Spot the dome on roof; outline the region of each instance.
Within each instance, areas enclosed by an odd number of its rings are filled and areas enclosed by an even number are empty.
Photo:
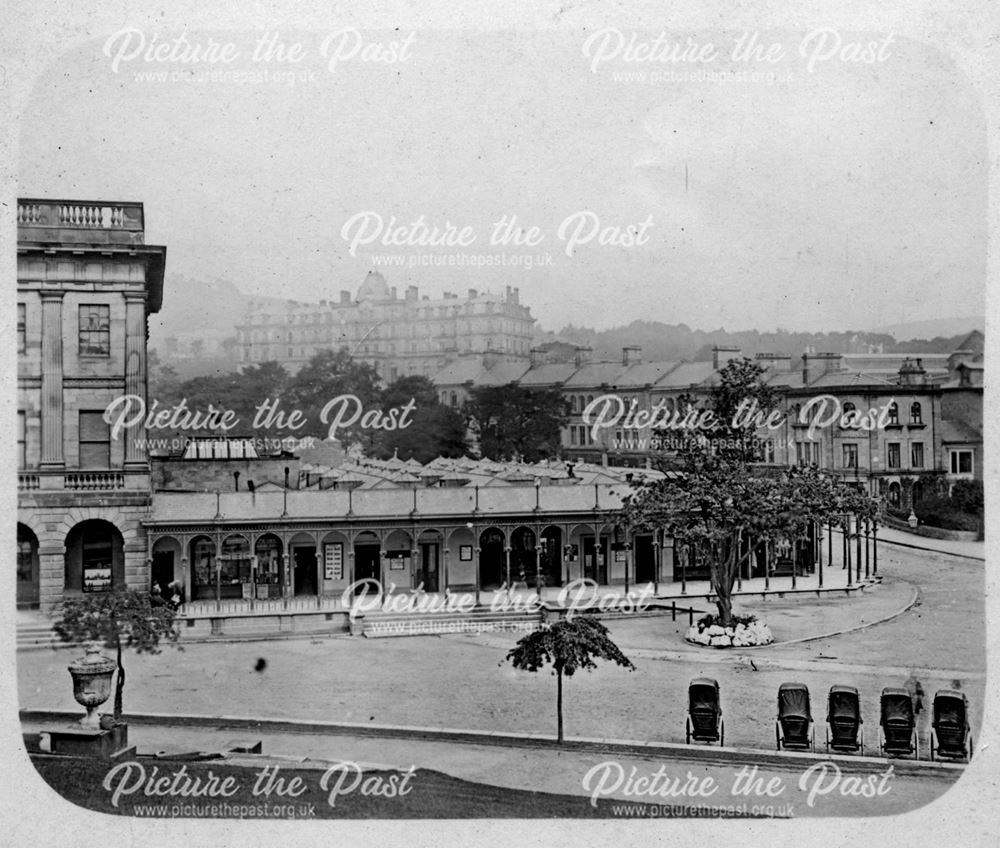
[[[357,301],[376,300],[388,300],[391,296],[390,290],[384,278],[379,271],[370,270],[358,291]]]

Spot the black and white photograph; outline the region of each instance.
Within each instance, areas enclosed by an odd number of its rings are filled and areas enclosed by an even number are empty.
[[[987,719],[988,506],[997,476],[984,413],[990,281],[996,278],[997,19],[985,3],[948,9],[770,4],[757,9],[641,4],[293,9],[259,1],[240,9],[10,8],[0,86],[8,110],[4,256],[8,272],[6,389],[12,549],[4,735],[14,844],[562,844],[740,839],[752,844],[887,842],[989,844],[996,789],[996,737]]]

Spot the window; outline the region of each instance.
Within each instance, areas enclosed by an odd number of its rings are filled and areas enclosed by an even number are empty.
[[[85,356],[110,356],[110,307],[106,305],[88,305],[79,306],[79,354]]]
[[[451,392],[450,397],[450,404],[452,408],[457,408],[458,404],[456,392]]]
[[[900,443],[887,443],[887,463],[889,468],[896,469],[901,467],[901,448]]]
[[[915,402],[911,404],[910,411],[910,424],[922,424],[922,408],[920,402]]]
[[[842,444],[843,454],[843,467],[856,469],[858,466],[858,448],[856,444],[850,443]]]
[[[26,459],[26,415],[24,411],[18,411],[17,416],[17,450],[18,468],[24,468],[27,466]]]
[[[888,425],[898,425],[898,404],[894,402],[890,404],[888,412]]]
[[[911,444],[911,467],[916,468],[924,468],[924,444],[919,442]]]
[[[802,442],[796,442],[796,464],[801,465],[808,465],[813,464],[818,465],[819,459],[819,442],[800,441]]]
[[[951,474],[960,474],[973,475],[973,450],[950,450],[950,468]]]
[[[20,355],[26,352],[26,305],[20,302],[17,306],[17,340],[18,346],[17,351]]]
[[[79,411],[79,467],[86,469],[106,469],[110,467],[110,429],[108,423],[103,420],[103,411]]]
[[[570,430],[570,445],[577,445],[577,430],[576,426],[573,426],[569,428]]]

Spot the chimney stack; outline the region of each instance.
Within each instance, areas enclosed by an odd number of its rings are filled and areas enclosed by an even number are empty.
[[[349,304],[351,301],[351,293],[346,290],[341,290],[340,295],[340,304]]]
[[[756,354],[755,359],[758,364],[766,368],[768,374],[791,372],[791,355],[783,353],[760,352]]]
[[[802,355],[803,363],[803,370],[802,375],[803,383],[807,386],[820,377],[834,371],[840,370],[842,355],[838,353],[827,352],[821,353],[815,353],[808,351]]]
[[[468,291],[468,300],[472,300],[478,297],[479,292],[475,289],[470,288]]]
[[[641,363],[641,346],[624,346],[622,349],[622,364],[625,366]]]
[[[720,346],[715,346],[713,349],[713,369],[718,370],[724,367],[732,360],[740,357],[740,347]]]
[[[593,348],[586,346],[577,346],[575,349],[574,361],[576,366],[580,367],[584,364],[590,361]]]

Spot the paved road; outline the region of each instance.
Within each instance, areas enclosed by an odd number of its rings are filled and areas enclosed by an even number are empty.
[[[262,739],[264,756],[279,751],[285,760],[276,763],[287,770],[303,765],[298,760],[356,763],[363,772],[397,768],[404,771],[414,765],[487,786],[659,806],[654,810],[623,806],[603,809],[602,815],[629,818],[637,815],[671,817],[691,814],[684,805],[701,805],[720,811],[715,814],[791,818],[844,815],[884,816],[905,812],[932,801],[951,786],[959,774],[897,775],[886,766],[860,768],[843,761],[835,766],[765,765],[744,767],[694,763],[661,756],[655,757],[396,739],[148,726],[130,727],[130,737],[139,741],[138,753],[212,751],[234,738]],[[883,794],[867,797],[844,794],[845,788],[859,785],[883,790]],[[643,787],[639,779],[662,774],[659,783]],[[691,792],[690,777],[698,784],[702,794]],[[43,723],[28,726],[33,732],[47,728]],[[715,788],[703,783],[707,778]]]
[[[566,684],[566,728],[571,735],[677,742],[683,740],[687,681],[706,674],[721,682],[727,744],[743,747],[773,748],[776,689],[785,680],[802,680],[813,692],[813,712],[822,738],[825,715],[825,692],[836,682],[860,688],[869,749],[877,738],[879,693],[883,687],[920,680],[929,697],[936,688],[962,688],[969,694],[976,737],[984,692],[985,658],[982,563],[885,545],[880,554],[880,570],[889,586],[904,583],[920,587],[919,605],[891,621],[834,638],[773,647],[740,654],[696,648],[680,640],[685,624],[660,618],[610,622],[612,635],[639,666],[633,674],[607,665],[575,676]],[[517,672],[503,661],[513,639],[509,634],[366,640],[347,637],[281,642],[190,645],[185,651],[129,658],[126,710],[322,720],[554,733],[555,680],[550,675]],[[78,710],[70,692],[66,650],[19,654],[18,674],[21,706],[42,709]],[[929,709],[920,715],[920,731],[926,742]],[[264,671],[254,671],[259,657],[268,662]],[[832,607],[816,607],[825,616]]]

